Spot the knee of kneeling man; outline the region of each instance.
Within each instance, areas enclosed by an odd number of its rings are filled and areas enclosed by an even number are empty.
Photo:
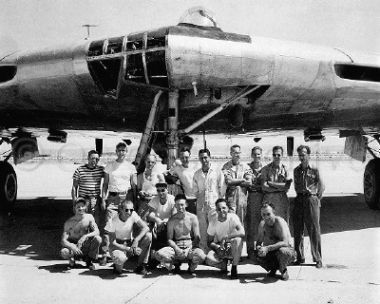
[[[233,244],[237,244],[241,243],[242,239],[241,237],[233,237],[235,238],[231,239],[231,243]]]
[[[152,233],[151,232],[147,232],[144,237],[143,240],[148,240],[146,241],[152,242]]]
[[[62,248],[60,252],[61,257],[65,259],[67,259],[71,256],[70,251],[68,248]]]
[[[204,261],[206,259],[206,255],[202,249],[198,248],[197,248],[193,250],[193,259],[197,260],[198,261]]]
[[[279,252],[284,255],[292,255],[292,250],[291,252],[290,248],[286,247],[282,247],[278,249]]]
[[[128,259],[126,255],[121,251],[120,250],[116,250],[112,252],[112,258],[114,263],[120,265],[124,264],[127,260]]]
[[[99,245],[102,241],[102,240],[101,236],[97,235],[98,236],[94,236],[93,241],[99,243]]]

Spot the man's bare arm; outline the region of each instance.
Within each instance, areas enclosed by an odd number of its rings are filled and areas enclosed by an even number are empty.
[[[195,215],[191,217],[191,219],[192,229],[194,237],[193,242],[193,247],[199,247],[200,239],[200,234],[198,218]]]
[[[73,203],[75,202],[78,196],[78,192],[79,182],[78,180],[73,179],[72,189],[71,191],[71,195]]]

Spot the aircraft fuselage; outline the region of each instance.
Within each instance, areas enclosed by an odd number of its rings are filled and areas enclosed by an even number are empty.
[[[217,28],[207,28],[182,24],[175,26],[112,38],[81,42],[71,46],[13,53],[0,61],[0,71],[7,74],[0,81],[0,128],[29,127],[41,127],[61,129],[77,129],[134,131],[141,132],[144,128],[154,96],[159,91],[178,90],[180,94],[179,107],[180,126],[185,127],[212,110],[245,87],[257,87],[256,91],[237,102],[241,107],[244,120],[236,132],[278,129],[351,129],[378,132],[380,112],[380,58],[358,56],[336,49],[224,32]],[[206,129],[212,132],[231,131],[231,126],[225,122],[229,114],[227,110],[206,122]],[[161,110],[164,118],[165,106]]]

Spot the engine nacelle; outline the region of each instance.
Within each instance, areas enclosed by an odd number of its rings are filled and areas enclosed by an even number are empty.
[[[39,152],[36,138],[34,137],[18,137],[20,138],[16,138],[11,141],[12,149],[13,156],[15,165],[16,165],[31,159],[39,155]]]

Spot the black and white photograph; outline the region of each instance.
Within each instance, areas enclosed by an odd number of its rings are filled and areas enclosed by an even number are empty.
[[[98,303],[151,304],[193,303],[376,304],[380,299],[380,2],[375,0],[139,0],[0,0],[0,304]]]

